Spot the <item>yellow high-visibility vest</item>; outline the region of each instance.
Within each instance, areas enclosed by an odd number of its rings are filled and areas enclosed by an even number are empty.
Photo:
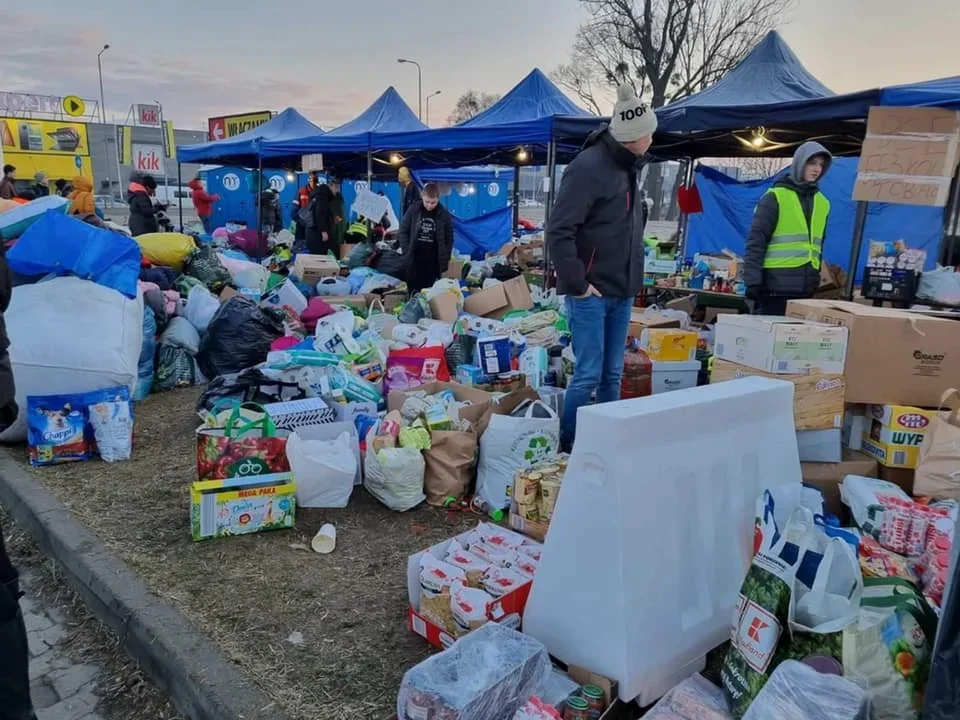
[[[809,227],[797,193],[793,190],[783,187],[775,187],[768,191],[776,197],[779,206],[778,221],[767,249],[763,264],[764,269],[784,269],[799,268],[809,264],[815,269],[820,270],[823,239],[830,207],[830,203],[822,193],[818,192],[814,195],[813,209]]]

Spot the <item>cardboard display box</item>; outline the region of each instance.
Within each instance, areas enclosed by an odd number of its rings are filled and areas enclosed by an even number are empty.
[[[456,294],[452,292],[444,292],[428,302],[433,319],[445,322],[452,323],[456,321],[459,314],[458,309],[459,300]]]
[[[408,625],[411,630],[426,639],[431,645],[443,649],[453,644],[457,639],[438,625],[422,615],[418,609],[420,605],[420,558],[425,553],[430,553],[439,560],[443,560],[451,540],[462,540],[467,533],[463,533],[412,555],[408,559],[407,575],[408,593]],[[486,613],[488,621],[505,622],[519,631],[521,617],[529,596],[533,581],[531,580],[487,604]],[[503,529],[503,533],[512,533],[508,529]]]
[[[525,279],[521,276],[473,293],[466,298],[464,308],[466,312],[475,315],[499,319],[512,310],[530,310],[533,306],[533,300],[528,286]]]
[[[862,451],[875,458],[885,467],[914,469],[918,461],[920,448],[936,412],[908,406],[890,405],[875,405],[867,407],[867,414],[869,421],[862,439]]]
[[[640,335],[640,347],[644,350],[651,360],[665,362],[687,362],[695,360],[699,337],[698,332],[667,328],[647,328]]]
[[[787,309],[787,316],[843,326],[849,330],[845,371],[847,403],[912,405],[924,407],[937,407],[944,390],[955,385],[960,375],[960,322],[953,320],[888,308],[877,308],[849,302],[818,300],[790,300]]]
[[[820,490],[824,499],[824,508],[826,512],[842,518],[845,511],[840,495],[840,484],[846,475],[857,475],[867,477],[878,477],[878,465],[875,460],[860,453],[848,449],[844,449],[841,463],[821,463],[801,462],[801,468],[803,482]]]
[[[720,315],[716,324],[715,357],[775,374],[802,374],[814,371],[839,374],[843,372],[848,336],[846,329],[818,323],[784,317],[743,315]]]
[[[794,422],[797,430],[829,429],[841,427],[844,414],[844,384],[843,376],[839,374],[824,374],[818,373],[790,375],[778,375],[719,359],[715,359],[711,376],[711,383],[726,381],[751,376],[762,376],[794,383]]]
[[[387,399],[387,411],[400,410],[408,395],[418,392],[422,392],[428,395],[434,394],[444,390],[451,390],[458,401],[468,401],[477,406],[484,409],[493,401],[493,395],[483,390],[454,382],[432,382],[410,390],[397,390],[389,393]],[[470,412],[467,417],[474,422],[479,418],[474,418]]]
[[[336,260],[326,255],[298,254],[295,259],[292,273],[306,284],[313,285],[325,277],[340,275],[340,267]]]
[[[296,487],[290,472],[215,480],[198,481],[191,484],[191,517],[192,537],[196,541],[293,527],[296,508]]]

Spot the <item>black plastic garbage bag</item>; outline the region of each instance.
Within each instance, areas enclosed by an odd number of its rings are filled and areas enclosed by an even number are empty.
[[[203,282],[213,293],[217,294],[232,281],[230,274],[220,261],[215,249],[211,246],[203,246],[194,251],[185,261],[185,273]]]
[[[407,257],[398,253],[392,249],[384,249],[378,255],[372,266],[379,272],[402,280],[406,280],[406,275]]]
[[[237,373],[233,373],[216,377],[210,382],[198,401],[197,410],[200,413],[212,412],[218,404],[227,404],[221,401],[253,402],[260,404],[267,404],[308,398],[307,392],[295,383],[277,381],[267,377],[258,368],[249,368]]]
[[[234,296],[221,306],[211,321],[201,342],[197,360],[202,373],[209,378],[241,371],[265,361],[272,341],[284,335],[282,315],[270,309],[264,309],[243,296]]]
[[[352,269],[366,265],[368,261],[374,253],[374,247],[368,242],[364,241],[357,244],[357,246],[350,251],[347,262],[348,268]]]

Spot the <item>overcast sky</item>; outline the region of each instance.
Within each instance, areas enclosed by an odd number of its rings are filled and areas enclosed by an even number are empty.
[[[168,0],[159,3],[104,0],[77,5],[51,0],[33,0],[0,9],[0,90],[98,97],[96,54],[105,42],[112,46],[102,57],[107,115],[122,121],[131,103],[160,101],[177,127],[205,128],[206,116],[295,106],[315,122],[329,128],[353,118],[392,83],[416,111],[417,97],[416,68],[395,62],[399,55],[420,60],[424,70],[424,94],[439,89],[443,94],[431,101],[431,125],[442,124],[457,96],[467,89],[504,93],[535,66],[548,72],[566,59],[577,26],[584,18],[577,0],[248,0]],[[802,0],[780,30],[806,67],[837,93],[960,73],[960,0]]]

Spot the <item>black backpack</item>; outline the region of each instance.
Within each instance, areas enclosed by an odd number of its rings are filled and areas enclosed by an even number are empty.
[[[316,227],[315,214],[316,198],[311,198],[306,206],[298,210],[297,216],[297,220],[300,225],[306,229],[313,229]]]

